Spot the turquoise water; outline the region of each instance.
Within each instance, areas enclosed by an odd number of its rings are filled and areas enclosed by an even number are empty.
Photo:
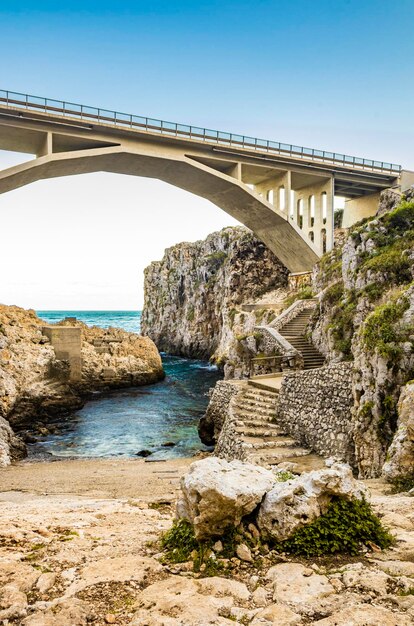
[[[189,456],[198,450],[205,449],[198,438],[197,425],[208,404],[207,392],[220,377],[218,370],[205,362],[166,355],[162,355],[166,378],[157,384],[122,390],[100,395],[74,414],[56,421],[52,426],[53,433],[40,438],[37,443],[30,445],[30,454],[36,456],[51,455],[55,457],[91,457],[134,456],[141,450],[149,450],[153,459]],[[76,317],[86,323],[98,325],[103,327],[114,326],[137,332],[139,327],[140,312],[65,311],[61,312],[47,311],[37,311],[38,315],[48,322],[55,322],[67,316]],[[162,446],[171,442],[175,446]]]
[[[140,333],[140,327],[141,311],[74,311],[66,310],[64,311],[37,311],[37,315],[49,323],[55,323],[67,317],[75,317],[89,326],[95,325],[104,328],[111,326],[121,328],[129,332]]]

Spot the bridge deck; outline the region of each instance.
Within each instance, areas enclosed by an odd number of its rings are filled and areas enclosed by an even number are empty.
[[[376,174],[379,178],[384,177],[384,186],[388,185],[390,179],[399,177],[401,166],[396,164],[309,148],[236,134],[161,120],[46,98],[2,90],[0,90],[0,112],[16,112],[18,116],[22,111],[45,114],[50,117],[102,126],[163,136],[171,138],[184,139],[249,153],[272,157],[277,156],[315,166],[330,166],[345,171]]]

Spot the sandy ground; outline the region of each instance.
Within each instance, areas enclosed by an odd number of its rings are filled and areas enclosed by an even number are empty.
[[[160,462],[149,462],[142,459],[125,459],[73,460],[49,462],[21,462],[0,471],[0,492],[18,491],[44,495],[73,494],[97,498],[132,498],[137,497],[150,500],[159,497],[173,497],[179,484],[180,478],[196,458],[183,458]]]

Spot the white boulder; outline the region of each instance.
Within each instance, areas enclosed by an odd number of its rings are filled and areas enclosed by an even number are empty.
[[[275,481],[274,475],[269,471],[256,465],[235,460],[230,462],[214,457],[210,457],[196,462],[191,465],[188,473],[182,478],[181,485],[182,494],[177,504],[177,517],[186,519],[193,524],[196,537],[201,540],[209,537],[220,536],[229,526],[236,526],[241,522],[242,517],[252,512],[262,500],[266,492],[271,489]]]
[[[278,541],[283,541],[292,535],[294,531],[305,525],[310,523],[326,512],[333,497],[338,495],[349,499],[353,498],[362,499],[366,494],[365,488],[353,478],[350,467],[344,464],[337,463],[328,468],[303,474],[299,477],[280,483],[275,483],[273,487],[267,494],[260,508],[257,520],[257,524],[263,535]]]

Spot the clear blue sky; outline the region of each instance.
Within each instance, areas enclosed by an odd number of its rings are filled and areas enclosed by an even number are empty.
[[[393,162],[414,170],[414,0],[281,0],[152,2],[52,1],[0,0],[0,88],[102,107]],[[156,181],[103,174],[44,181],[0,196],[1,231],[0,266],[9,268],[0,281],[0,301],[38,308],[136,308],[142,305],[142,270],[150,261],[161,257],[165,247],[182,240],[193,240],[233,222],[228,216],[206,201]],[[0,169],[28,157],[0,152]]]
[[[344,152],[396,162],[414,168],[414,160],[409,145],[413,146],[414,58],[414,0],[320,0],[192,1],[113,2],[84,0],[80,2],[0,0],[0,41],[1,87],[169,119]]]

